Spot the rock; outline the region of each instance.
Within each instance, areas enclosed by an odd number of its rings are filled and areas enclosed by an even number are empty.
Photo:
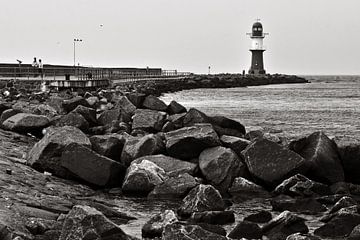
[[[179,129],[183,127],[184,127],[183,122],[183,121],[185,117],[186,113],[179,113],[181,114],[176,114],[168,116],[169,123],[170,122],[171,122],[175,128],[175,129]]]
[[[121,161],[124,165],[129,166],[133,160],[140,157],[160,153],[162,152],[164,148],[164,144],[162,140],[159,135],[152,134],[148,134],[143,137],[137,138],[131,138],[127,139],[124,145],[121,155]]]
[[[165,227],[164,230],[162,237],[162,240],[173,240],[177,239],[198,240],[210,239],[217,240],[228,240],[228,238],[224,236],[208,231],[197,225],[183,225],[179,223],[173,223],[175,224],[170,224]]]
[[[244,218],[244,221],[246,221],[258,223],[265,223],[269,222],[272,218],[272,216],[271,212],[263,210],[260,211],[260,212],[253,214],[250,215]]]
[[[131,103],[138,108],[140,108],[141,107],[144,100],[146,96],[145,94],[141,93],[133,92],[135,93],[127,93],[126,96]]]
[[[330,189],[333,194],[337,194],[348,195],[350,192],[348,185],[346,182],[339,182],[332,184],[330,187]]]
[[[126,96],[122,96],[116,100],[115,108],[119,108],[121,109],[131,116],[135,115],[136,107]]]
[[[87,206],[82,206],[78,205],[74,206],[67,216],[64,222],[59,240],[69,240],[67,239],[75,240],[92,239],[96,239],[123,240],[128,240],[133,239],[126,235],[120,227],[112,222],[103,215],[102,213],[95,209]]]
[[[161,238],[165,226],[178,222],[178,220],[175,213],[171,210],[165,210],[164,212],[157,214],[150,219],[142,228],[142,237],[145,238],[152,238],[150,239],[157,238]]]
[[[166,149],[169,155],[173,157],[182,159],[186,160],[194,158],[199,156],[199,155],[204,149],[220,145],[219,138],[210,124],[200,124],[190,127],[185,127],[171,132],[165,133],[166,145]]]
[[[161,184],[166,179],[166,174],[164,170],[152,162],[144,160],[139,163],[132,163],[128,169],[127,169],[124,181],[122,187],[123,192],[127,194],[136,195],[143,195],[145,196],[154,189],[154,187]]]
[[[275,143],[265,139],[259,139],[252,143],[244,150],[244,154],[245,162],[252,176],[261,182],[270,187],[274,187],[282,181],[288,177],[292,175],[297,173],[301,173],[306,170],[305,159],[293,152]]]
[[[99,154],[119,162],[121,161],[121,153],[126,140],[126,137],[116,134],[109,134],[107,135],[95,135],[90,137],[89,139],[92,145],[92,149]]]
[[[169,121],[167,122],[163,125],[163,126],[161,130],[161,132],[165,132],[163,133],[173,131],[177,129],[173,123]]]
[[[51,123],[52,125],[57,127],[70,126],[76,127],[85,132],[89,129],[89,124],[85,118],[79,113],[74,112],[70,112],[70,113],[58,117],[52,120]]]
[[[87,97],[86,100],[88,103],[89,107],[96,109],[98,106],[100,101],[98,97],[96,96],[90,96],[92,97]]]
[[[163,168],[167,175],[171,175],[176,176],[182,173],[187,173],[191,175],[195,174],[197,170],[197,164],[180,160],[167,156],[160,154],[156,155],[150,155],[138,158],[133,161],[133,162],[138,163],[145,159],[154,163],[160,167]]]
[[[63,109],[68,113],[75,109],[77,106],[81,105],[86,107],[90,107],[89,103],[82,97],[80,96],[78,96],[71,99],[62,101],[62,105]]]
[[[178,214],[183,217],[190,217],[192,213],[196,212],[213,211],[225,211],[225,204],[219,192],[215,188],[210,185],[206,185],[200,184],[189,192],[189,193],[183,200],[182,204],[178,210]]]
[[[356,240],[360,239],[360,225],[357,225],[352,231],[348,237],[347,240]]]
[[[222,135],[220,139],[221,142],[224,147],[231,148],[240,158],[242,155],[241,151],[242,152],[251,142],[250,141],[243,138],[235,137],[234,136]]]
[[[21,111],[20,110],[10,109],[6,109],[8,110],[4,110],[1,114],[0,119],[0,125],[7,119],[19,113],[21,113]]]
[[[66,145],[74,142],[87,147],[91,148],[91,143],[85,134],[78,129],[74,127],[68,126],[59,128],[47,129],[45,136],[41,140],[35,144],[28,154],[27,157],[27,163],[34,168],[42,172],[47,171],[61,177],[65,177],[65,178],[69,176],[68,171],[64,169],[61,165],[60,160],[62,153]]]
[[[12,105],[10,103],[6,102],[0,102],[0,115],[5,111],[12,108]]]
[[[199,167],[201,172],[206,179],[211,184],[216,188],[223,194],[227,193],[228,188],[230,187],[234,179],[238,176],[243,175],[245,167],[238,157],[231,149],[222,147],[223,146],[219,146],[211,148],[205,149],[199,156]]]
[[[340,161],[336,144],[332,141],[322,132],[316,132],[307,137],[290,143],[289,148],[299,154],[306,159],[309,169],[306,175],[311,179],[328,184],[331,184],[339,182],[344,182],[345,180],[344,172]]]
[[[236,130],[237,133],[233,134],[236,136],[244,136],[246,133],[245,127],[240,123],[236,121],[223,116],[213,116],[210,118],[211,123],[225,129],[229,129]]]
[[[44,116],[26,113],[19,113],[6,119],[2,124],[2,125],[4,129],[19,132],[25,133],[32,132],[38,132],[49,125],[49,120],[48,118]]]
[[[89,128],[87,133],[91,135],[100,135],[105,134],[107,128],[105,127],[107,126],[97,126],[95,127],[91,127]]]
[[[185,115],[183,119],[183,126],[187,127],[192,126],[195,124],[202,123],[209,123],[211,122],[209,117],[204,113],[194,108],[190,108],[188,112]]]
[[[131,119],[130,116],[121,110],[119,109],[113,109],[111,110],[106,110],[100,114],[97,120],[97,121],[100,125],[107,126],[111,126],[114,121],[125,122],[130,122]]]
[[[216,225],[220,225],[229,224],[235,222],[235,216],[233,211],[206,211],[202,212],[194,212],[191,216],[189,220],[192,223],[206,223]]]
[[[264,137],[264,133],[260,130],[254,130],[252,131],[251,131],[247,133],[246,132],[245,138],[250,141],[252,142],[256,140],[257,139],[263,139]]]
[[[131,132],[131,125],[127,123],[123,122],[120,122],[119,125],[119,129],[118,134],[119,132],[123,133],[127,133],[130,134]]]
[[[155,199],[163,199],[182,198],[192,189],[198,185],[199,185],[199,182],[193,177],[187,173],[183,173],[183,174],[178,175],[167,178],[164,182],[158,185],[149,193],[148,198]]]
[[[265,189],[258,185],[246,179],[241,177],[236,177],[238,178],[235,178],[231,186],[228,191],[232,196],[238,196],[236,195],[251,197],[251,198],[256,197],[264,197],[264,198],[269,196],[269,194]]]
[[[357,203],[354,199],[350,198],[352,197],[344,196],[331,208],[329,212],[330,214],[334,213],[338,211],[342,208],[350,207],[352,206],[356,206],[357,204]]]
[[[282,183],[278,185],[274,191],[275,194],[285,194],[290,196],[313,197],[314,197],[332,194],[330,189],[327,185],[313,181],[300,174],[297,174],[283,181]]]
[[[262,227],[262,229],[263,235],[267,236],[269,239],[274,240],[284,240],[290,235],[294,233],[303,233],[305,234],[309,232],[308,228],[305,223],[305,219],[293,214],[288,211],[284,211],[274,218],[269,222]]]
[[[61,158],[61,166],[65,168],[74,175],[78,178],[83,180],[93,185],[101,187],[108,186],[112,186],[121,185],[123,179],[125,174],[126,168],[121,164],[106,157],[100,155],[88,148],[79,144],[75,143],[71,143],[64,148]]]
[[[156,97],[152,95],[150,95],[146,97],[142,105],[144,108],[152,110],[161,111],[166,112],[167,108],[167,106],[163,101]]]
[[[244,221],[240,221],[233,230],[229,233],[228,237],[232,239],[244,239],[242,238],[251,239],[261,239],[262,237],[262,232],[260,227],[255,223]]]
[[[340,145],[338,149],[339,151],[340,157],[344,171],[345,177],[345,181],[357,184],[360,184],[360,177],[358,173],[359,173],[360,169],[360,144],[355,144],[353,143],[349,145]]]
[[[320,238],[309,234],[293,233],[295,234],[290,235],[285,239],[287,240],[321,240]]]
[[[80,105],[76,107],[72,112],[81,114],[86,120],[90,125],[91,126],[96,126],[97,124],[96,114],[96,110],[92,108],[81,106],[83,105]]]
[[[143,130],[149,132],[157,132],[161,130],[165,122],[166,117],[166,113],[161,112],[152,110],[143,109],[139,109],[135,111],[135,115],[133,117],[133,123],[132,128],[134,129],[138,129]]]
[[[352,206],[349,209],[343,208],[334,214],[330,215],[326,220],[327,222],[319,228],[315,229],[314,234],[321,237],[326,238],[344,238],[350,234],[354,228],[356,226],[360,224],[360,215],[356,206]],[[351,208],[354,207],[355,211]]]
[[[177,102],[173,100],[174,101],[171,101],[167,108],[167,111],[170,115],[182,113],[186,113],[186,108]]]
[[[273,211],[277,211],[281,212],[287,210],[291,211],[292,212],[297,212],[307,214],[316,214],[320,212],[324,212],[327,210],[326,207],[312,198],[296,198],[298,199],[288,198],[290,199],[275,198],[270,201],[271,205],[272,205]]]

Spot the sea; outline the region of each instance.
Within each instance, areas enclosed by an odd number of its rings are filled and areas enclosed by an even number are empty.
[[[267,133],[272,134],[289,141],[306,136],[317,131],[323,131],[330,137],[339,142],[360,142],[360,76],[302,76],[311,82],[304,84],[284,84],[237,88],[211,89],[196,89],[164,94],[161,99],[167,103],[174,100],[183,105],[188,109],[195,108],[209,115],[222,115],[239,121],[246,127],[247,131],[256,130],[261,130]],[[125,212],[138,218],[121,227],[124,231],[131,235],[141,238],[141,227],[155,214],[167,209],[176,210],[181,201],[149,201],[142,199],[128,198],[115,199],[115,204],[119,207],[119,211]],[[237,201],[229,208],[235,212],[236,222],[253,213],[263,210],[272,210],[268,199],[259,198]],[[301,214],[306,220],[311,233],[322,224],[319,219],[323,214],[314,215]],[[236,226],[236,223],[224,226],[228,233]]]

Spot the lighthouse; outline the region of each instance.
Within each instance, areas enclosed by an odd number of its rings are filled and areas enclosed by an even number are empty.
[[[252,32],[247,34],[251,36],[250,37],[252,42],[251,41],[251,46],[250,50],[252,54],[251,65],[251,66],[248,72],[250,74],[260,75],[261,74],[265,74],[266,72],[264,68],[263,57],[263,53],[265,49],[263,45],[263,39],[266,37],[264,36],[269,34],[263,32],[263,27],[259,19],[253,24],[252,28]]]

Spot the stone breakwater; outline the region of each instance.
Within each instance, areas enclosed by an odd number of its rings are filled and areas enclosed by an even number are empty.
[[[175,92],[188,89],[205,88],[222,88],[241,87],[274,84],[297,83],[307,83],[308,81],[303,78],[291,75],[282,75],[278,74],[259,76],[235,74],[219,74],[217,75],[191,75],[184,78],[181,78],[169,80],[145,81],[137,82],[116,83],[113,85],[121,87],[124,91],[134,91],[147,94],[147,95],[151,94],[159,97],[162,93]]]
[[[93,239],[137,239],[124,232],[120,225],[130,224],[135,217],[118,211],[111,198],[123,196],[139,196],[145,200],[168,199],[181,200],[179,208],[157,213],[142,227],[142,237],[148,239],[285,239],[359,239],[360,219],[359,197],[360,193],[360,163],[360,145],[347,145],[331,140],[323,132],[316,132],[306,137],[286,144],[274,136],[257,131],[248,132],[241,123],[222,116],[210,116],[194,108],[188,109],[174,101],[168,105],[153,95],[108,90],[74,96],[61,94],[44,95],[30,101],[4,101],[0,103],[1,144],[0,177],[0,239],[34,239],[38,240]],[[260,211],[243,219],[235,219],[235,212],[230,210],[232,204],[254,198],[269,199],[272,211]],[[311,216],[323,224],[310,232],[304,215]],[[236,226],[228,233],[223,227],[236,222]]]

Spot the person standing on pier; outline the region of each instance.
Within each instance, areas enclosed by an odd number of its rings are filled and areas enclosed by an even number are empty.
[[[43,78],[43,64],[41,60],[42,59],[39,59],[38,70],[39,73],[41,78]]]
[[[34,59],[32,63],[33,73],[34,71],[34,77],[37,77],[37,73],[35,72],[37,72],[38,64],[36,57],[34,57]]]

